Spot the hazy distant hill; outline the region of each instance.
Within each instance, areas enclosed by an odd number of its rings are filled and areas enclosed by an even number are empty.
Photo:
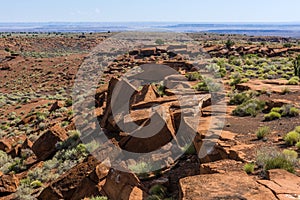
[[[300,37],[300,23],[228,23],[190,23],[158,22],[129,22],[124,23],[120,22],[108,23],[83,22],[79,23],[61,22],[57,23],[53,22],[51,23],[0,23],[0,32],[105,32],[110,31],[114,32],[150,29],[161,30],[167,30],[179,32],[208,32],[228,34],[235,34],[258,35],[278,36],[291,37]]]

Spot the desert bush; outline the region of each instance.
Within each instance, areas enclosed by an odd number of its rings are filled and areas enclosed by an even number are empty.
[[[185,75],[189,82],[190,81],[202,80],[202,76],[201,76],[200,72],[190,72]]]
[[[164,45],[166,43],[161,39],[157,39],[155,42],[155,44],[160,45]]]
[[[295,160],[290,158],[291,157],[284,154],[284,153],[272,148],[264,148],[260,150],[259,150],[257,154],[257,164],[262,167],[263,167],[264,170],[279,169],[283,169],[293,173],[295,172],[295,167],[297,163]]]
[[[157,184],[153,186],[152,186],[149,191],[150,196],[151,195],[155,195],[159,197],[161,198],[159,199],[164,199],[167,195],[167,190],[164,186]]]
[[[15,199],[18,200],[31,200],[33,199],[32,194],[33,190],[30,186],[23,184],[22,185],[22,181],[20,185],[18,188],[16,193],[15,194]]]
[[[237,93],[239,92],[235,92],[229,95],[230,97],[230,99],[229,104],[232,105],[239,105],[245,102],[246,101],[248,101],[251,97],[250,98],[247,92]]]
[[[291,92],[290,88],[286,87],[282,89],[281,92],[282,95],[289,94]]]
[[[299,151],[300,149],[300,142],[297,142],[295,146],[296,146]]]
[[[67,99],[65,102],[66,107],[69,107],[73,105],[73,100],[71,99]]]
[[[225,44],[228,49],[229,49],[236,44],[235,43],[235,42],[229,39],[228,39]]]
[[[298,85],[300,80],[299,81],[299,77],[293,77],[290,79],[289,80],[287,84],[290,85]]]
[[[300,126],[296,126],[298,127],[295,127],[295,131],[299,133],[300,135]]]
[[[275,107],[271,109],[271,112],[274,112],[281,113],[281,108],[279,107]]]
[[[271,110],[271,112],[265,115],[264,118],[265,121],[270,121],[278,119],[281,119],[281,114],[273,111],[273,113]]]
[[[276,119],[280,119],[282,117],[294,117],[299,115],[299,110],[291,105],[285,105],[281,107],[282,108],[276,107],[272,108],[271,112],[269,114],[265,115],[265,119],[266,121],[270,121]]]
[[[249,174],[253,173],[255,168],[255,164],[253,163],[247,163],[246,166],[245,164],[243,168],[246,173]]]
[[[80,141],[80,132],[76,131],[69,131],[68,133],[69,137],[68,139],[62,142],[59,142],[56,144],[56,148],[59,150],[66,149],[70,148],[69,149],[74,147],[78,145]]]
[[[269,134],[271,133],[269,132],[271,132],[269,127],[267,126],[263,126],[265,127],[261,127],[257,130],[256,135],[258,139],[262,139]]]
[[[135,165],[130,165],[128,166],[129,170],[130,170],[135,173],[139,174],[143,174],[146,173],[151,172],[152,166],[148,163],[144,162],[140,162]]]
[[[192,155],[196,153],[196,150],[194,145],[192,144],[193,145],[188,144],[183,147],[183,152],[188,155]]]
[[[233,109],[233,115],[242,117],[246,116],[250,116],[255,117],[259,112],[263,110],[265,106],[265,102],[257,99],[251,99],[247,101],[238,106],[234,111]]]
[[[194,89],[199,90],[197,91],[213,92],[219,92],[222,88],[221,84],[217,82],[213,79],[209,77],[205,77],[207,78],[203,78],[204,80],[200,82],[195,86],[194,85]]]
[[[224,67],[220,67],[220,65],[213,63],[214,64],[210,64],[206,66],[206,70],[211,73],[212,73],[214,77],[218,78],[225,77],[226,73],[226,69]]]
[[[108,198],[104,196],[98,196],[89,198],[91,200],[108,200]]]
[[[285,149],[283,152],[283,153],[288,159],[294,161],[295,163],[298,157],[298,153],[296,151],[292,150]]]
[[[26,170],[26,166],[23,165],[23,159],[17,158],[15,158],[8,167],[9,171],[15,171],[13,172],[18,173],[22,171]]]
[[[36,181],[32,181],[30,184],[31,187],[33,188],[37,188],[42,187],[43,184],[38,180],[34,180]]]
[[[240,83],[241,83],[241,81],[244,77],[238,72],[233,73],[230,77],[230,81],[229,82],[230,86],[234,86]]]
[[[295,171],[294,166],[291,161],[290,161],[284,156],[279,156],[266,160],[265,168],[266,170],[277,169],[284,169],[292,173],[296,172]]]
[[[284,117],[294,117],[299,115],[299,110],[291,105],[285,105],[281,107],[281,109],[280,114]]]
[[[284,142],[285,140],[286,144],[291,145],[291,146],[297,143],[298,142],[300,142],[300,135],[299,133],[295,131],[293,131],[289,132],[284,138]]]

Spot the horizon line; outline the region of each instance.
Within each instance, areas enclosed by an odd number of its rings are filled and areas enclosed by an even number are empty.
[[[292,23],[296,24],[300,24],[300,21],[0,21],[0,23],[194,23],[199,24],[203,23],[204,24],[213,23],[217,24],[230,23],[244,23],[248,24],[255,23],[260,23],[264,24],[271,23],[277,24],[275,23],[281,23],[292,24]]]

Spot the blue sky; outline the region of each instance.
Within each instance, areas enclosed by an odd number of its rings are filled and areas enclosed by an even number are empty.
[[[59,21],[66,22],[87,22],[102,22],[155,21],[180,22],[300,22],[300,0],[250,0],[246,1],[240,0],[209,0],[205,1],[201,0],[153,0],[149,1],[137,0],[50,0],[15,0],[13,2],[5,0],[0,3],[0,22],[55,22]]]

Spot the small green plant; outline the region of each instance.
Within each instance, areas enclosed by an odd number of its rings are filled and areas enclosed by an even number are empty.
[[[228,49],[229,49],[236,44],[235,43],[235,42],[229,39],[228,39],[225,44]]]
[[[183,146],[183,152],[188,155],[194,155],[196,152],[196,150],[193,144],[191,145],[187,144],[184,148]]]
[[[297,108],[293,107],[291,108],[290,109],[289,116],[291,117],[295,117],[299,115],[299,110]]]
[[[38,180],[36,180],[32,182],[31,181],[30,186],[33,188],[38,188],[42,187],[43,184]]]
[[[247,174],[252,174],[253,173],[255,168],[255,164],[253,163],[247,163],[246,166],[245,164],[243,168],[244,170]]]
[[[290,85],[298,85],[300,80],[299,77],[294,77],[296,76],[292,77],[291,80],[290,78],[287,84]]]
[[[265,121],[270,121],[278,119],[281,119],[281,114],[277,112],[271,111],[271,112],[265,115],[264,118]]]
[[[291,105],[285,105],[281,107],[281,112],[280,112],[282,116],[287,117],[295,117],[299,115],[299,110]]]
[[[190,81],[202,80],[202,77],[200,73],[198,72],[192,72],[188,73],[185,75],[189,82]]]
[[[286,87],[282,89],[281,92],[282,95],[289,94],[291,92],[290,88]]]
[[[240,81],[244,78],[239,72],[235,72],[235,73],[231,75],[229,84],[231,85],[229,86],[234,86],[240,83],[242,82]]]
[[[296,172],[295,171],[293,163],[290,161],[284,156],[277,156],[279,157],[272,158],[267,160],[265,164],[265,168],[266,170],[277,169],[284,169],[292,173]]]
[[[166,89],[167,88],[163,85],[159,84],[158,86],[157,84],[157,93],[160,94],[158,95],[162,97],[166,95],[166,91],[165,93]]]
[[[262,167],[265,171],[273,169],[283,169],[293,173],[295,172],[295,165],[296,167],[298,161],[290,157],[290,155],[287,155],[273,148],[262,148],[264,149],[259,150],[257,154],[257,158],[256,160],[258,165]]]
[[[155,42],[155,44],[160,45],[164,45],[166,43],[161,39],[157,39]]]
[[[212,92],[219,92],[222,88],[221,89],[221,84],[217,82],[213,79],[209,77],[207,78],[208,77],[204,78],[203,79],[203,80],[197,84],[194,88],[195,89],[199,91]]]
[[[284,142],[285,140],[286,144],[291,145],[291,146],[299,142],[300,142],[300,135],[299,133],[295,131],[293,131],[289,132],[284,138]]]
[[[149,191],[150,195],[155,195],[161,198],[162,199],[164,199],[166,197],[167,193],[167,189],[161,185],[157,184],[157,185],[152,186]]]
[[[263,126],[265,127],[261,127],[257,130],[256,135],[258,139],[262,139],[269,134],[271,133],[269,132],[271,132],[269,127],[267,126]]]
[[[147,173],[153,171],[151,170],[152,166],[151,165],[145,162],[140,162],[135,165],[131,165],[127,167],[132,171],[137,174],[142,174]]]
[[[291,160],[297,160],[298,156],[298,153],[296,151],[292,150],[285,149],[283,152],[284,155]]]
[[[265,102],[257,99],[251,99],[247,101],[238,106],[234,111],[233,109],[233,115],[242,117],[247,116],[249,116],[256,117],[258,113],[262,111],[263,110],[265,106]]]
[[[271,112],[274,112],[281,113],[281,108],[279,107],[275,107],[271,109]]]
[[[296,146],[299,151],[300,149],[300,142],[297,142],[295,146]]]
[[[229,104],[232,105],[239,105],[251,99],[250,95],[246,92],[238,93],[239,92],[235,92],[229,95],[230,97],[230,99]]]
[[[94,197],[91,197],[90,200],[108,200],[108,198],[104,196],[98,196]]]
[[[65,102],[66,107],[69,107],[73,105],[73,100],[71,99],[67,99]]]

